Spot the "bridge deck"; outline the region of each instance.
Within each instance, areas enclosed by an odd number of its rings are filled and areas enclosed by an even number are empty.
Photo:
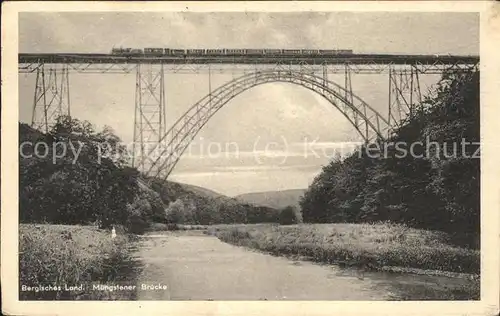
[[[62,64],[75,63],[106,64],[181,64],[275,64],[279,63],[295,65],[304,63],[309,64],[354,64],[358,65],[369,64],[394,64],[399,65],[418,64],[422,65],[445,64],[453,65],[459,64],[473,65],[479,63],[479,56],[430,55],[401,55],[379,54],[357,54],[330,56],[314,56],[308,55],[286,56],[240,56],[218,55],[196,56],[131,56],[129,57],[110,54],[68,53],[53,53],[47,54],[19,53],[19,64],[34,63]]]

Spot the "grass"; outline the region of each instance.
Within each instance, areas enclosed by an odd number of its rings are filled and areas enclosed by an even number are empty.
[[[285,226],[269,224],[245,225],[217,225],[209,228],[205,233],[216,236],[222,241],[255,249],[277,255],[309,260],[321,263],[334,264],[344,267],[351,267],[365,271],[383,271],[391,273],[412,273],[450,277],[459,277],[461,281],[444,284],[421,284],[420,288],[411,282],[409,284],[401,283],[403,296],[399,295],[396,300],[430,299],[435,300],[478,300],[480,296],[480,254],[478,250],[458,247],[454,246],[451,239],[446,233],[415,229],[400,225],[381,223],[379,224],[304,224]]]
[[[207,225],[184,224],[179,224],[171,223],[167,224],[161,223],[152,223],[148,230],[151,231],[176,231],[183,230],[181,231],[190,230],[207,230],[209,226]]]
[[[245,246],[280,255],[288,255],[304,257],[319,262],[362,267],[367,269],[382,270],[391,267],[400,267],[413,269],[434,270],[458,273],[479,274],[480,266],[480,256],[479,251],[471,249],[458,247],[451,245],[449,236],[441,232],[430,231],[415,229],[401,225],[383,223],[379,224],[305,224],[285,226],[269,225],[260,225],[216,226],[209,229],[209,233],[228,243]]]
[[[135,285],[135,277],[138,267],[131,259],[128,244],[132,237],[119,233],[116,238],[112,239],[109,231],[101,230],[91,226],[49,225],[43,225],[21,224],[19,232],[19,267],[20,283],[19,300],[54,300],[107,299],[111,300],[120,299],[134,299],[135,291],[93,291],[92,284],[116,284]],[[60,286],[62,290],[38,291],[22,291],[22,285],[34,287],[39,286]],[[81,289],[77,289],[70,291],[63,289],[67,286],[78,286],[83,285]]]

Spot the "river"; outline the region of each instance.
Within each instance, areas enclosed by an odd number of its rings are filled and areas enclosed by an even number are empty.
[[[317,264],[307,261],[295,261],[287,258],[274,256],[222,242],[215,237],[206,235],[198,231],[185,232],[156,232],[143,236],[136,246],[135,258],[143,263],[143,269],[138,278],[137,300],[404,300],[443,299],[443,294],[453,288],[460,288],[466,284],[466,280],[459,278],[383,272],[361,272],[356,269],[347,269],[332,265]],[[143,285],[151,288],[142,290]]]

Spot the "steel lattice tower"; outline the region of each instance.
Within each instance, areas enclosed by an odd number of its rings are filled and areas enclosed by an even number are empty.
[[[161,138],[166,133],[165,83],[163,64],[158,65],[150,64],[138,64],[136,70],[136,91],[135,106],[133,156],[132,165],[142,171],[146,170],[157,157],[155,155],[155,149]]]
[[[400,70],[390,69],[389,72],[389,98],[388,119],[397,125],[407,116],[413,117],[416,105],[422,103],[422,98],[418,73],[418,69],[413,68]]]
[[[58,117],[64,115],[70,115],[69,73],[68,72],[68,66],[64,65],[60,68],[52,68],[46,69],[45,64],[41,63],[36,71],[36,80],[33,106],[32,119],[31,123],[32,127],[41,131],[48,132],[54,125]]]

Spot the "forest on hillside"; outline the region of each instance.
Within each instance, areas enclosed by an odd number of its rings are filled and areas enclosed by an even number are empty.
[[[479,150],[480,132],[479,71],[465,74],[445,74],[438,85],[437,93],[432,97],[428,97],[405,119],[387,140],[377,140],[377,146],[364,145],[345,159],[336,159],[330,162],[314,180],[300,202],[304,222],[327,223],[370,223],[384,221],[407,224],[412,227],[444,231],[452,234],[457,242],[479,248],[480,212],[480,167]],[[413,156],[408,150],[411,144],[416,144],[413,148]],[[407,148],[407,154],[403,156],[403,145]],[[387,154],[383,153],[381,149],[386,149]],[[399,147],[393,145],[399,143]]]
[[[95,223],[104,229],[114,224],[131,225],[134,217],[127,209],[127,205],[132,205],[139,191],[137,181],[138,173],[135,169],[128,167],[123,159],[112,160],[99,154],[99,146],[104,143],[115,144],[115,150],[121,150],[118,139],[109,128],[99,132],[95,131],[90,123],[69,117],[60,117],[52,129],[47,133],[43,133],[24,124],[19,123],[19,216],[20,222],[50,223],[57,224],[84,224]]]
[[[167,207],[167,221],[171,223],[208,225],[213,224],[248,223],[259,223],[274,222],[276,223],[280,221],[280,210],[274,209],[269,207],[252,205],[247,203],[242,203],[233,198],[224,196],[214,197],[204,195],[189,189],[189,186],[185,186],[178,183],[155,179],[151,179],[151,188],[158,193]]]
[[[19,123],[19,220],[23,223],[80,224],[95,224],[102,228],[108,228],[113,225],[121,225],[132,232],[141,232],[148,228],[153,222],[183,224],[258,223],[280,221],[280,211],[269,207],[254,206],[225,197],[210,197],[192,191],[180,184],[156,179],[147,179],[141,175],[137,169],[129,166],[128,159],[129,155],[119,139],[109,127],[97,132],[91,123],[67,116],[60,116],[51,130],[47,133],[40,132],[23,123]]]

